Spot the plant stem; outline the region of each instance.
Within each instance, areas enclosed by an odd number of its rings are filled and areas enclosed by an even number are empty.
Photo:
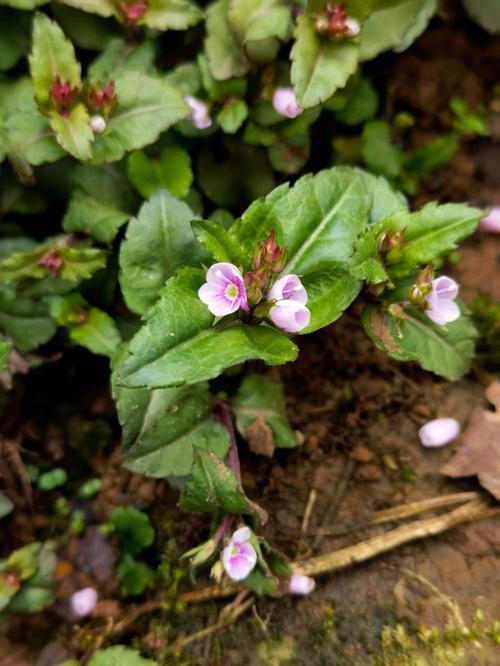
[[[241,480],[241,469],[235,431],[232,418],[231,411],[227,402],[217,399],[214,406],[214,411],[219,420],[229,434],[230,441],[230,445],[227,458],[229,467],[234,473],[238,481],[240,489],[242,489]]]

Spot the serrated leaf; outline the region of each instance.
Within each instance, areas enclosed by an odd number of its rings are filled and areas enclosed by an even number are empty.
[[[345,104],[342,109],[336,112],[335,116],[341,122],[350,126],[361,124],[372,119],[377,114],[379,100],[376,89],[370,80],[365,78],[360,78],[350,92]]]
[[[382,225],[385,230],[395,231],[404,230],[402,247],[390,251],[387,258],[390,264],[399,264],[391,268],[396,273],[404,271],[406,267],[412,267],[433,261],[437,257],[456,248],[457,243],[472,233],[476,228],[482,216],[482,212],[465,204],[449,204],[439,205],[435,203],[429,203],[418,211],[412,213],[404,211],[400,211],[383,220]]]
[[[121,593],[125,596],[136,596],[142,594],[147,587],[153,582],[154,576],[153,570],[143,562],[136,560],[130,553],[125,553],[120,559],[116,567],[116,573],[121,577]]]
[[[163,131],[189,114],[190,110],[178,91],[164,81],[136,71],[127,71],[115,78],[115,90],[118,101],[118,105],[108,122],[104,133],[96,136],[93,147],[93,163],[118,160],[128,151],[141,148],[154,142]]]
[[[139,23],[155,29],[164,31],[169,29],[176,30],[184,30],[198,23],[203,17],[203,12],[196,4],[187,0],[149,0],[147,10]]]
[[[205,280],[203,270],[183,269],[177,276],[169,280],[162,291],[158,302],[145,315],[145,323],[130,343],[130,354],[116,374],[116,384],[131,387],[159,388],[192,384],[218,376],[224,369],[247,360],[260,359],[269,364],[282,364],[297,357],[297,348],[283,333],[265,326],[236,325],[214,327],[212,315],[198,297],[198,290]]]
[[[190,156],[188,152],[179,146],[172,145],[163,148],[159,155],[158,159],[149,157],[142,151],[137,151],[129,155],[127,165],[129,179],[144,198],[148,198],[157,190],[161,188],[167,189],[173,195],[180,198],[186,197],[193,182],[193,175]]]
[[[131,71],[137,71],[145,73],[151,73],[153,66],[155,55],[155,44],[151,41],[144,41],[138,44],[131,45],[131,43],[119,38],[114,38],[109,40],[105,47],[99,55],[91,64],[88,70],[88,76],[89,80],[95,83],[103,83],[109,79],[113,79],[124,72]]]
[[[98,650],[92,657],[88,666],[160,666],[157,662],[142,657],[138,651],[122,645],[117,645],[110,648]]]
[[[244,52],[237,44],[228,23],[229,0],[217,0],[207,9],[206,20],[206,28],[207,34],[205,42],[205,48],[211,73],[216,80],[225,80],[235,77],[243,76],[249,69],[249,63]]]
[[[298,102],[302,108],[312,107],[328,99],[339,88],[343,87],[349,78],[356,70],[359,54],[359,45],[357,41],[352,39],[338,40],[330,40],[319,35],[316,30],[314,18],[306,14],[302,14],[298,21],[295,34],[295,41],[291,53],[292,64],[291,78]]]
[[[44,104],[49,101],[51,87],[57,77],[64,82],[68,81],[72,88],[79,87],[81,83],[81,68],[76,58],[74,48],[71,42],[67,39],[59,26],[45,15],[40,13],[35,15],[33,26],[33,36],[32,51],[29,58],[30,70],[36,98],[39,104]]]
[[[229,262],[238,265],[240,262],[240,251],[239,244],[231,236],[226,228],[220,223],[214,220],[207,221],[203,220],[192,220],[191,226],[196,239],[203,244],[209,253],[216,261],[223,262]]]
[[[217,116],[217,121],[225,133],[234,134],[241,126],[247,117],[248,113],[248,108],[244,100],[238,99],[232,99],[225,104]]]
[[[432,17],[436,13],[438,6],[438,0],[417,0],[414,4],[414,12],[412,20],[408,28],[404,33],[400,42],[394,50],[399,53],[405,50],[423,33]]]
[[[370,222],[372,225],[400,210],[408,210],[408,203],[404,195],[395,189],[388,180],[381,176],[377,176],[367,171],[358,168],[346,167],[337,167],[337,171],[341,173],[356,174],[361,180],[364,186],[366,193],[370,200]]]
[[[153,544],[155,535],[155,531],[147,514],[132,507],[121,506],[113,510],[111,515],[110,522],[114,529],[114,532],[118,537],[122,550],[133,555],[136,555]]]
[[[214,512],[219,511],[232,514],[252,514],[251,504],[243,492],[237,479],[233,472],[224,464],[222,460],[212,453],[194,447],[194,460],[191,474],[191,478],[185,487],[178,505],[184,510],[196,512]]]
[[[114,0],[60,0],[65,5],[104,17],[109,17],[113,16],[118,17],[118,13],[117,8],[113,1]]]
[[[463,313],[459,319],[444,326],[434,324],[423,312],[408,308],[403,311],[402,318],[396,319],[389,311],[379,311],[373,305],[364,309],[362,317],[364,328],[377,347],[383,350],[392,358],[402,361],[417,361],[423,369],[431,371],[450,380],[457,380],[467,372],[474,353],[474,343],[477,333],[471,319]]]
[[[70,201],[68,209],[63,219],[63,227],[66,232],[75,232],[86,233],[102,243],[111,243],[115,237],[120,227],[130,218],[129,214],[112,206],[103,203],[92,197],[81,194],[76,194]]]
[[[119,420],[123,430],[122,442],[125,466],[133,472],[159,478],[170,476],[185,477],[189,475],[192,466],[194,445],[213,452],[220,457],[225,457],[229,444],[228,433],[214,417],[212,413],[212,397],[205,382],[187,387],[152,390],[137,388],[130,389],[114,385],[113,391],[117,406]]]
[[[93,132],[90,126],[90,118],[86,107],[82,104],[77,104],[67,115],[63,115],[57,112],[50,113],[50,124],[55,133],[57,142],[68,152],[77,159],[84,161],[89,160],[92,155],[91,145],[94,138]]]
[[[54,334],[56,330],[55,324],[49,315],[46,305],[42,303],[19,297],[12,289],[0,289],[0,330],[12,338],[17,348],[22,352],[31,351],[40,345],[48,341]]]
[[[275,446],[279,448],[294,448],[297,444],[294,433],[288,421],[286,410],[283,387],[280,383],[274,381],[264,375],[252,374],[246,377],[239,389],[234,399],[233,404],[238,430],[245,437],[246,429],[260,417],[268,424],[272,431]]]
[[[377,284],[382,282],[389,281],[389,277],[380,259],[378,251],[378,233],[376,233],[370,228],[357,240],[355,251],[349,262],[349,273],[359,279],[367,281],[368,283]]]
[[[139,314],[143,314],[157,299],[165,282],[180,266],[193,263],[197,265],[202,255],[191,229],[190,222],[195,216],[187,204],[176,199],[164,190],[156,193],[141,208],[137,217],[132,219],[128,225],[125,239],[121,244],[119,260],[120,266],[119,281],[127,306]]]

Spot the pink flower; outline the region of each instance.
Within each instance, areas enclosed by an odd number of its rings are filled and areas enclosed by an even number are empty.
[[[97,604],[98,596],[97,592],[92,586],[81,590],[73,594],[70,600],[71,608],[74,614],[79,617],[83,617],[91,614]]]
[[[268,300],[276,302],[269,312],[269,316],[275,325],[283,330],[292,333],[300,331],[308,325],[310,321],[310,312],[305,306],[308,299],[307,293],[299,278],[295,275],[285,275],[274,283],[267,296]]]
[[[500,233],[500,206],[496,206],[491,208],[488,214],[481,220],[480,225],[480,229],[485,232],[496,233]]]
[[[420,428],[419,432],[419,436],[422,444],[427,447],[438,447],[446,445],[455,439],[460,434],[460,424],[455,418],[440,418],[430,421]]]
[[[274,90],[272,103],[276,112],[283,116],[290,118],[294,118],[302,113],[302,108],[298,105],[295,94],[292,88],[279,87]]]
[[[208,105],[194,96],[189,95],[184,98],[185,102],[191,107],[192,111],[189,119],[197,129],[208,129],[212,124],[212,120],[209,114]]]
[[[257,561],[257,555],[255,550],[251,544],[247,543],[251,534],[249,527],[242,527],[235,531],[232,536],[230,543],[223,549],[222,559],[224,568],[227,574],[232,580],[239,581],[244,579],[248,576],[255,566]]]
[[[239,309],[248,310],[246,289],[242,275],[236,266],[230,263],[220,262],[211,266],[206,275],[206,283],[199,289],[198,294],[201,301],[207,305],[211,313],[219,318],[235,312]]]
[[[435,323],[440,325],[444,325],[455,320],[460,317],[460,310],[458,306],[454,301],[458,294],[459,288],[458,284],[453,280],[446,276],[442,276],[432,281],[432,291],[426,296],[427,308],[425,311],[426,315]]]
[[[293,574],[290,579],[289,584],[289,591],[291,594],[305,596],[311,593],[315,588],[316,584],[313,578],[307,576],[302,574]]]

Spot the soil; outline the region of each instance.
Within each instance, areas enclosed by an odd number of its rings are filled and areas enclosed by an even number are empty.
[[[293,559],[341,548],[392,528],[395,523],[357,530],[376,510],[451,493],[481,489],[474,479],[450,480],[437,471],[451,456],[459,442],[439,449],[423,449],[417,435],[420,426],[433,417],[455,415],[464,426],[475,406],[486,406],[484,391],[492,370],[478,367],[460,382],[448,383],[420,370],[416,365],[396,363],[375,349],[361,329],[356,307],[329,328],[300,340],[301,355],[297,363],[267,371],[285,384],[288,414],[301,446],[292,451],[277,451],[272,459],[252,453],[242,443],[243,484],[249,496],[270,512],[263,536]],[[173,655],[166,647],[174,640],[213,624],[227,601],[214,601],[185,608],[179,604],[139,616],[113,641],[130,642],[162,664],[351,666],[494,665],[500,662],[498,626],[500,577],[500,534],[498,518],[490,518],[405,546],[368,563],[319,579],[315,593],[305,598],[259,599],[237,623],[192,643]],[[164,483],[132,475],[121,467],[118,429],[107,384],[107,367],[81,350],[72,350],[59,362],[17,381],[6,427],[9,472],[5,487],[19,508],[7,519],[3,553],[56,529],[48,501],[21,482],[20,454],[26,462],[48,457],[55,463],[71,456],[79,474],[101,475],[105,483],[98,502],[84,505],[90,523],[104,520],[116,505],[131,504],[148,510],[156,526],[162,559],[163,591],[173,589],[178,556],[208,533],[205,518],[176,514],[177,491]],[[392,94],[387,104],[414,112],[418,120],[409,140],[415,144],[451,128],[449,97],[462,94],[471,104],[490,105],[500,63],[500,44],[456,29],[443,29],[439,23],[405,54],[387,62]],[[119,585],[107,573],[115,555],[101,552],[98,534],[88,529],[84,539],[76,537],[60,555],[60,600],[85,583],[98,585],[101,600],[97,617],[78,626],[65,620],[63,605],[43,615],[13,617],[0,628],[0,666],[53,666],[84,646],[89,636],[106,636],[104,617],[126,619],[133,605],[113,601]],[[448,167],[428,178],[414,202],[417,206],[428,200],[468,200],[481,205],[500,204],[499,171],[500,143],[494,138],[467,140]],[[460,251],[460,259],[451,267],[469,303],[481,292],[492,300],[499,300],[500,237],[477,233]],[[304,515],[312,492],[316,499],[304,530]],[[190,590],[194,584],[183,577],[179,589]],[[80,452],[91,450],[95,455],[83,458]],[[143,601],[154,599],[157,591],[151,591]],[[493,126],[498,113],[490,109]],[[326,527],[331,534],[317,536]]]

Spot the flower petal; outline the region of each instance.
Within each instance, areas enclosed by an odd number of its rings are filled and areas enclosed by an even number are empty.
[[[232,542],[241,544],[248,541],[251,535],[251,531],[247,526],[243,526],[235,531],[232,536]]]
[[[315,588],[316,584],[313,578],[307,576],[302,574],[293,574],[290,579],[289,584],[289,591],[291,594],[300,595],[304,596],[310,594]]]
[[[310,312],[306,307],[295,301],[289,300],[280,300],[270,310],[269,315],[273,323],[279,328],[285,331],[292,333],[300,331],[306,327],[310,321]]]
[[[458,294],[459,290],[459,285],[452,279],[444,275],[432,281],[432,294],[441,299],[448,299],[452,300],[456,298]]]
[[[296,275],[290,274],[282,277],[275,281],[267,296],[268,300],[292,300],[304,305],[307,303],[308,297],[307,293],[301,281]]]
[[[459,318],[461,313],[459,307],[454,301],[446,299],[432,299],[428,298],[426,302],[430,305],[429,309],[425,310],[425,314],[435,323],[439,325],[444,325],[453,321]]]

